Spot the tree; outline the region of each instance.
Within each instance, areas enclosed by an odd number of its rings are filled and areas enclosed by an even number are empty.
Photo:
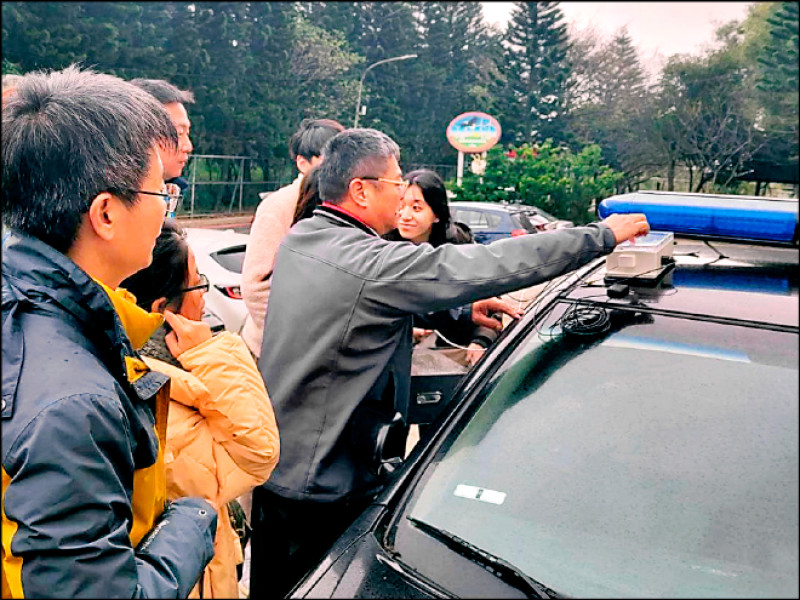
[[[506,83],[500,92],[503,97],[504,139],[530,143],[550,138],[558,142],[564,141],[564,106],[570,69],[567,60],[568,40],[562,14],[557,2],[516,2],[504,40]]]
[[[466,173],[461,187],[451,186],[458,200],[501,202],[516,202],[541,208],[559,218],[570,220],[577,224],[583,224],[593,219],[590,210],[594,202],[613,194],[620,175],[603,162],[600,147],[590,144],[573,153],[569,148],[554,146],[549,140],[542,144],[532,146],[525,144],[505,150],[499,144],[487,152],[487,167],[482,177]]]
[[[310,23],[307,18],[299,15],[294,18],[293,44],[290,55],[291,75],[297,83],[297,106],[302,107],[302,117],[314,117],[325,115],[346,123],[349,118],[356,99],[358,85],[353,74],[353,66],[363,63],[363,57],[351,52],[343,34],[335,30],[329,32]]]
[[[450,121],[460,113],[471,110],[492,111],[487,82],[495,75],[497,70],[491,50],[491,34],[483,23],[480,5],[472,2],[420,2],[414,14],[419,35],[418,57],[409,68],[410,77],[408,83],[411,93],[409,97],[398,100],[398,104],[411,115],[424,115],[424,118],[409,118],[399,135],[404,149],[404,161],[415,163],[455,162],[456,152],[447,142],[445,132]]]
[[[570,51],[574,82],[571,98],[570,127],[574,135],[573,148],[595,142],[601,147],[604,160],[623,175],[620,181],[621,189],[633,190],[648,177],[652,169],[663,164],[663,153],[652,142],[653,107],[651,97],[646,89],[643,69],[626,29],[622,28],[605,44],[591,30],[586,36],[577,36]]]
[[[661,89],[668,107],[665,112],[675,126],[670,132],[674,137],[673,142],[683,160],[691,170],[698,169],[700,176],[695,191],[699,191],[709,181],[726,187],[747,170],[747,163],[758,147],[753,121],[747,114],[747,94],[744,67],[734,54],[723,49],[700,58],[676,56],[669,60],[662,75]]]
[[[798,75],[798,4],[794,2],[775,3],[774,11],[766,20],[769,27],[765,42],[759,49],[757,58],[756,85],[759,101],[763,109],[760,121],[760,125],[768,141],[763,146],[771,151],[761,155],[775,163],[793,162],[796,166],[798,159],[798,94],[800,90],[800,79]]]

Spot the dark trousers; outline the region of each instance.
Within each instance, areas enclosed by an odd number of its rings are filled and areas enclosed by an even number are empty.
[[[356,518],[364,511],[371,501],[372,497],[333,502],[318,502],[288,499],[257,486],[253,491],[250,581],[250,598],[285,597],[306,573],[318,564],[326,552]]]

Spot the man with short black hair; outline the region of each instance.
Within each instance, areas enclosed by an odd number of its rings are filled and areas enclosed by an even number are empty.
[[[269,538],[261,547],[254,546],[251,593],[255,598],[268,589],[275,595],[285,595],[385,485],[386,477],[403,455],[404,442],[392,453],[379,452],[381,438],[398,414],[406,415],[409,399],[413,315],[448,309],[537,284],[572,270],[613,249],[618,242],[647,233],[649,228],[644,215],[619,215],[591,225],[481,244],[431,246],[392,242],[381,238],[396,226],[396,212],[408,184],[400,170],[398,145],[386,135],[373,129],[349,129],[332,138],[325,147],[319,173],[322,204],[310,218],[298,222],[285,238],[278,252],[259,365],[273,403],[280,430],[282,458],[269,481],[254,492],[254,537],[259,526]]]
[[[129,82],[153,95],[164,107],[169,115],[176,129],[178,137],[178,145],[176,149],[162,148],[161,158],[164,165],[164,176],[167,184],[178,185],[182,194],[190,184],[181,176],[193,147],[189,136],[191,125],[185,105],[195,103],[194,93],[186,90],[181,90],[165,80],[136,78]]]
[[[25,74],[2,108],[2,217],[10,235],[3,241],[2,270],[2,520],[2,598],[43,597],[186,597],[212,556],[217,514],[213,506],[201,498],[182,498],[167,505],[163,456],[168,402],[168,377],[149,370],[136,351],[164,319],[138,308],[130,295],[117,287],[122,280],[150,264],[167,205],[159,146],[175,151],[176,131],[162,105],[146,92],[116,77],[68,66],[64,71]]]
[[[321,162],[320,156],[325,143],[345,127],[332,119],[304,119],[291,138],[289,144],[289,154],[299,173],[293,182],[271,193],[263,193],[252,224],[242,269],[241,290],[248,313],[242,328],[241,335],[256,358],[260,353],[264,319],[267,311],[273,265],[279,244],[290,229],[299,197],[300,186],[304,176]]]

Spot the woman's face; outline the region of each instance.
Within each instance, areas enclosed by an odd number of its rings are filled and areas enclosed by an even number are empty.
[[[397,227],[400,234],[403,238],[418,244],[429,240],[433,224],[439,221],[430,207],[424,199],[419,185],[413,184],[406,190],[397,213]]]
[[[198,321],[202,320],[203,313],[205,304],[204,299],[205,290],[201,289],[195,289],[184,293],[182,303],[178,314],[192,320]],[[185,289],[203,284],[197,270],[195,258],[193,251],[189,248],[188,253],[188,280],[185,285]]]

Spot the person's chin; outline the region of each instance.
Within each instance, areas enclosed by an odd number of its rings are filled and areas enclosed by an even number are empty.
[[[414,230],[406,228],[400,227],[398,227],[398,231],[401,236],[402,237],[406,239],[410,239],[414,237],[415,233]]]

